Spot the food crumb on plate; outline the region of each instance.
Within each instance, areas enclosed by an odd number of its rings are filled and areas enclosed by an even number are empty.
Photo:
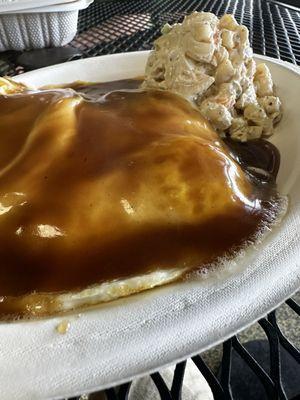
[[[62,320],[56,327],[56,331],[60,334],[65,334],[69,331],[70,327],[71,326],[70,321],[66,320]]]

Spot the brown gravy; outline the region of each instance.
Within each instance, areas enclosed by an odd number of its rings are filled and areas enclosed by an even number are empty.
[[[274,179],[262,185],[249,179],[229,156],[227,149],[196,111],[185,101],[170,93],[154,91],[145,92],[136,90],[138,79],[105,84],[77,85],[73,88],[84,96],[84,101],[71,89],[56,89],[0,97],[0,294],[3,298],[0,308],[0,313],[10,313],[13,309],[11,302],[12,296],[20,296],[33,292],[61,292],[78,290],[97,283],[146,273],[158,269],[183,265],[189,269],[196,269],[242,247],[247,240],[254,237],[260,226],[266,221],[269,209],[276,206],[274,182],[279,166],[279,153],[271,146],[258,141],[244,146],[242,151],[240,145],[226,141],[240,164],[267,170]],[[218,187],[220,195],[216,196]]]

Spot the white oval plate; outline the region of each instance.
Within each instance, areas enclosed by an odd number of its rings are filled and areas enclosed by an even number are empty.
[[[236,269],[229,275],[206,280],[177,283],[82,312],[81,316],[56,317],[43,320],[0,324],[0,381],[2,397],[10,399],[27,399],[62,398],[111,386],[185,358],[219,343],[258,319],[277,306],[300,287],[300,268],[298,264],[300,253],[299,229],[300,225],[300,151],[299,104],[300,82],[299,71],[291,65],[263,57],[257,57],[258,62],[262,59],[269,65],[284,105],[284,117],[272,140],[280,150],[282,159],[278,180],[280,191],[289,194],[291,200],[288,214],[278,229],[274,230],[263,243],[240,260]],[[138,52],[99,57],[66,63],[27,73],[14,79],[35,86],[71,82],[77,80],[102,81],[133,77],[143,74],[147,52]],[[58,334],[55,328],[60,321],[67,318],[71,324],[69,332],[64,335]]]

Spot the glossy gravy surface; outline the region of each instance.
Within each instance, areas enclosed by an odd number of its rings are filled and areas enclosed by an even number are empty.
[[[188,269],[196,269],[238,249],[258,231],[260,225],[266,220],[274,190],[265,190],[266,185],[254,184],[231,156],[227,146],[223,144],[206,122],[186,101],[169,92],[133,90],[139,82],[130,81],[130,90],[119,90],[103,95],[117,86],[100,84],[86,86],[78,84],[73,88],[85,97],[70,89],[54,89],[0,97],[0,294],[3,298],[1,312],[10,311],[10,298],[34,292],[62,292],[79,290],[93,284],[146,273],[155,270],[182,266]],[[279,161],[269,148],[268,153],[273,163]],[[128,88],[128,82],[118,83],[117,89]]]

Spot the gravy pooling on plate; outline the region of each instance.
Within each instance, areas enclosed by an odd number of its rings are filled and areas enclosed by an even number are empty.
[[[274,184],[279,165],[279,154],[271,144],[263,146],[263,141],[254,143],[261,148],[261,153],[244,151],[251,144],[244,144],[242,152],[235,143],[228,141],[226,146],[198,112],[186,100],[170,92],[153,90],[147,91],[137,90],[140,80],[126,80],[104,84],[74,84],[72,89],[52,89],[26,92],[0,97],[0,276],[0,314],[46,314],[52,311],[50,304],[39,304],[39,293],[57,293],[78,291],[97,284],[145,274],[153,271],[180,268],[183,274],[215,262],[221,257],[232,255],[256,236],[263,225],[273,222],[280,207]],[[250,175],[230,156],[231,152],[248,171]],[[32,293],[23,303],[17,299]],[[261,169],[269,170],[269,175],[260,173]]]

